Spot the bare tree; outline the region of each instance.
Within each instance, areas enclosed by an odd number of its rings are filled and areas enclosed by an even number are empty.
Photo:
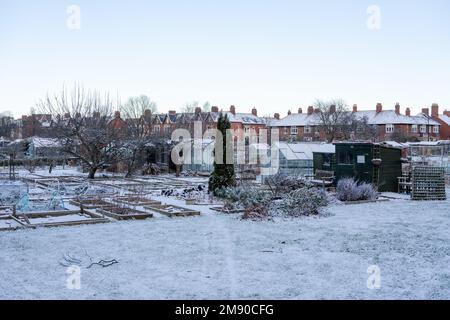
[[[199,107],[201,108],[203,112],[207,112],[210,111],[211,105],[207,100],[201,107],[199,101],[191,101],[193,102],[188,102],[182,107],[180,111],[183,113],[194,113],[195,111],[195,109]]]
[[[149,119],[146,115],[146,110],[153,111],[147,106],[156,104],[148,100],[146,105],[135,103],[133,103],[130,99],[129,102],[121,107],[121,113],[125,119],[127,124],[127,136],[120,142],[120,150],[122,161],[124,161],[127,167],[126,177],[131,177],[138,166],[143,164],[143,156],[142,154],[147,147],[150,146],[155,138],[151,129],[151,118]]]
[[[98,92],[86,90],[76,85],[69,95],[64,88],[60,94],[52,97],[48,96],[37,104],[37,107],[40,112],[52,115],[52,128],[57,139],[65,152],[79,160],[88,168],[89,172],[88,177],[94,179],[97,170],[106,165],[112,164],[118,162],[117,144],[122,134],[122,128],[116,126],[111,124],[114,104],[108,95],[101,96]]]
[[[331,142],[344,133],[348,131],[354,121],[354,117],[350,112],[346,103],[341,99],[335,99],[329,101],[317,100],[315,103],[315,108],[319,110],[320,123],[321,131],[323,131],[328,142]]]
[[[125,106],[130,112],[135,113],[134,116],[137,116],[137,114],[142,115],[144,114],[145,110],[149,110],[153,113],[157,112],[157,106],[156,102],[152,101],[149,96],[145,95],[139,95],[141,96],[134,97],[130,97],[127,102]]]

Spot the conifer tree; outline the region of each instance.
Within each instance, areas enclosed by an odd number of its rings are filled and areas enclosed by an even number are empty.
[[[226,114],[224,116],[221,111],[218,120],[217,128],[222,134],[223,139],[216,139],[215,150],[223,150],[222,155],[222,159],[221,163],[217,163],[215,158],[214,164],[214,168],[213,172],[210,177],[209,182],[209,191],[216,195],[218,190],[224,187],[234,186],[235,182],[235,178],[234,163],[227,164],[227,153],[233,156],[233,144],[230,137],[227,137],[226,130],[231,128],[230,122]]]

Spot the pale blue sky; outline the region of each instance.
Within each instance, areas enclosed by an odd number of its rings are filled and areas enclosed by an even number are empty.
[[[76,81],[87,87],[117,93],[124,100],[131,95],[147,94],[158,103],[160,111],[175,109],[192,100],[208,101],[223,108],[236,105],[238,111],[246,112],[255,106],[262,115],[308,107],[316,98],[344,98],[350,105],[357,103],[361,109],[373,108],[377,102],[382,102],[385,108],[391,108],[398,100],[403,108],[412,107],[415,112],[438,101],[442,110],[450,105],[450,2],[446,0],[412,1],[402,0],[350,0],[286,1],[282,0],[162,1],[42,0],[38,1],[0,0],[0,112],[10,110],[17,116],[28,112],[37,100],[48,92],[59,91],[64,84],[70,87]],[[75,31],[66,28],[66,7],[73,4],[81,7],[81,30]],[[367,7],[376,4],[381,8],[381,29],[376,31],[367,29]]]

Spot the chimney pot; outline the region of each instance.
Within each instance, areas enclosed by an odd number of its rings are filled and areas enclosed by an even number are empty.
[[[406,108],[405,114],[407,115],[405,116],[411,116],[411,112],[410,108]]]
[[[400,104],[398,103],[396,103],[395,108],[395,113],[399,115],[400,113]]]
[[[376,113],[380,113],[382,110],[382,104],[381,103],[377,103],[376,108]]]
[[[431,109],[431,116],[435,118],[437,118],[439,115],[439,105],[437,103],[433,103]]]

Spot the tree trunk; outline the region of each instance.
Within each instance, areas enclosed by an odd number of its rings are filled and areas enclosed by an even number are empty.
[[[97,172],[97,167],[92,167],[89,169],[89,173],[88,177],[89,179],[93,179],[95,178],[96,170]]]

